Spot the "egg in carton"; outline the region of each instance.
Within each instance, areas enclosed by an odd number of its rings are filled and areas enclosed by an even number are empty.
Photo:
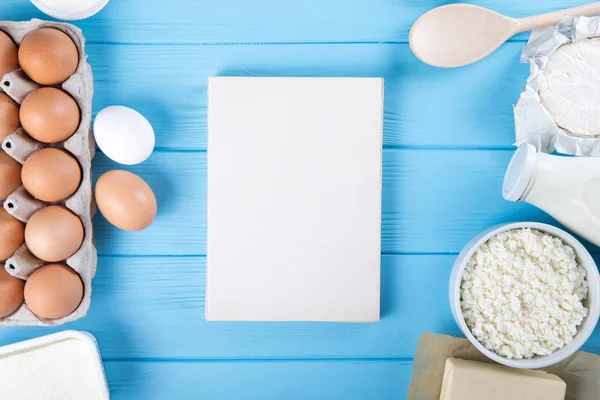
[[[84,51],[84,38],[81,30],[71,24],[34,20],[26,22],[0,22],[0,30],[9,35],[19,45],[27,34],[39,28],[55,28],[67,34],[76,45],[79,55],[79,62],[76,72],[60,86],[66,92],[77,102],[81,113],[80,124],[75,134],[63,142],[57,144],[47,145],[34,140],[21,128],[6,137],[2,144],[2,149],[11,157],[21,164],[33,153],[45,147],[54,147],[63,149],[75,156],[81,168],[82,174],[81,184],[75,193],[65,200],[54,204],[63,205],[79,217],[84,227],[84,240],[78,251],[66,260],[66,264],[78,273],[84,283],[84,297],[78,308],[71,314],[59,319],[48,320],[37,317],[23,304],[18,311],[0,321],[0,326],[55,326],[78,319],[86,315],[89,308],[92,289],[91,282],[96,273],[97,255],[93,235],[92,219],[95,209],[92,193],[91,170],[91,161],[95,154],[95,145],[91,130],[91,113],[93,90],[93,76]],[[35,199],[21,186],[4,201],[3,206],[8,213],[25,224],[35,212],[50,204]],[[49,263],[36,258],[24,243],[11,258],[5,261],[5,267],[9,274],[26,281],[36,269]],[[20,105],[27,95],[41,86],[33,82],[20,69],[4,75],[0,84],[5,93]]]

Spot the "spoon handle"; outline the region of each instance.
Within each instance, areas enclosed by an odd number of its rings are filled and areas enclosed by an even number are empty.
[[[520,32],[531,30],[542,27],[551,26],[557,24],[565,15],[578,16],[591,16],[600,14],[600,2],[596,2],[567,9],[548,13],[535,16],[517,19],[515,20],[518,24],[517,33]]]

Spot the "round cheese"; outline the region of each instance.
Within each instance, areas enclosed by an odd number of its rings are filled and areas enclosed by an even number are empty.
[[[600,38],[591,38],[563,45],[559,48],[549,57],[545,72],[541,77],[539,94],[541,103],[549,113],[557,125],[575,135],[586,136],[595,136],[600,135],[600,118],[598,118],[600,107]]]

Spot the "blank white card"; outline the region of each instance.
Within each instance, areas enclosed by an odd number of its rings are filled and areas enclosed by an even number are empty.
[[[279,321],[323,321],[372,322],[380,319],[380,264],[383,80],[374,78],[284,78],[217,77],[209,79],[208,202],[207,289],[206,320]]]

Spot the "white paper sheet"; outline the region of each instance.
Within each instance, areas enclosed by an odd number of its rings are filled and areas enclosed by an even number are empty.
[[[371,78],[291,78],[217,77],[209,79],[208,212],[207,289],[206,319],[210,320],[311,321],[371,322],[379,320],[380,298],[380,261],[383,80]]]

